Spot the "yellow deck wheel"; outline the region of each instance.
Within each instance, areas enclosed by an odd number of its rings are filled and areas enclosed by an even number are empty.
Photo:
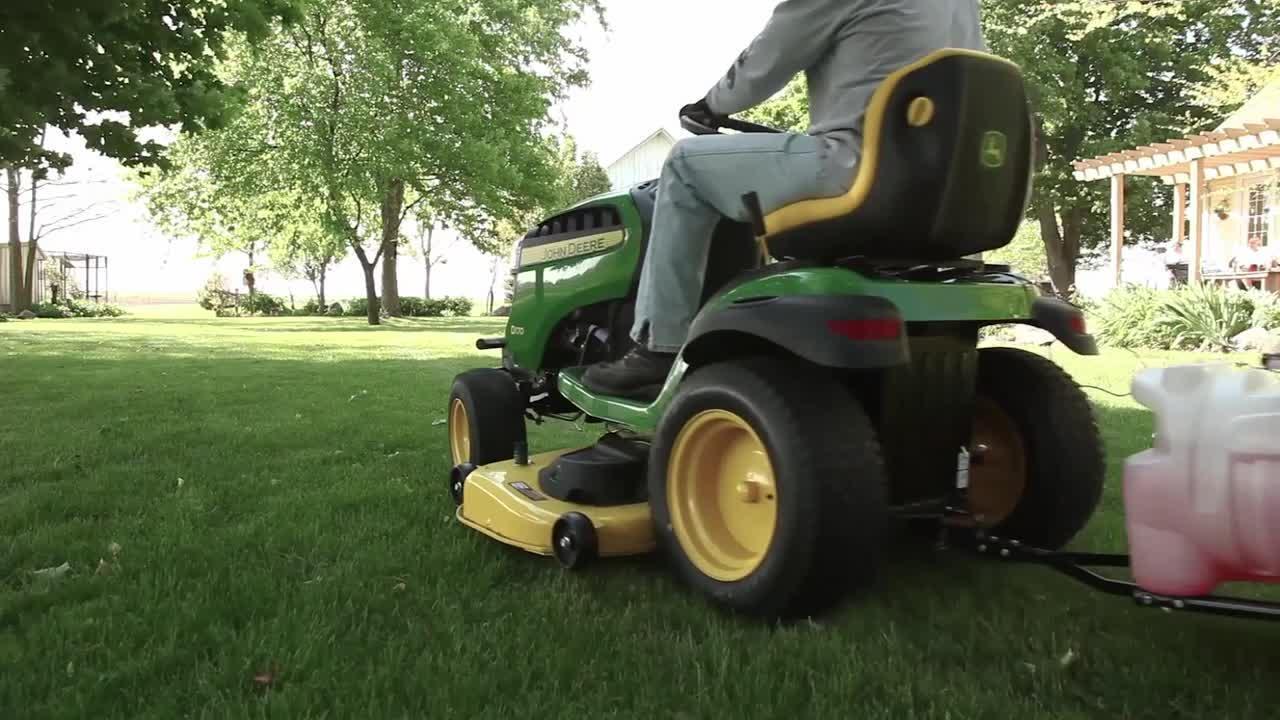
[[[690,419],[676,437],[667,470],[667,490],[672,528],[690,562],[707,576],[723,582],[738,581],[748,576],[759,567],[767,555],[777,527],[778,491],[773,468],[766,447],[757,433],[745,420],[732,412],[717,409],[702,412]]]
[[[454,398],[450,406],[448,422],[448,432],[452,461],[455,466],[471,460],[471,450],[470,421],[466,407],[461,398]]]

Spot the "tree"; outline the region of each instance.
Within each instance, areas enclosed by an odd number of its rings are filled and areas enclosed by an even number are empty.
[[[30,309],[34,299],[36,277],[35,273],[39,243],[53,233],[104,218],[116,210],[111,203],[81,200],[77,192],[78,186],[90,182],[61,175],[50,178],[46,169],[23,170],[13,165],[5,167],[5,189],[8,211],[8,238],[10,258],[10,285],[13,295],[13,308],[15,312]],[[22,254],[21,222],[24,211],[27,219],[26,256]],[[41,133],[37,146],[43,148],[45,143],[45,133]]]
[[[259,175],[227,174],[224,155],[235,150],[219,132],[197,135],[184,135],[169,148],[169,161],[166,168],[141,171],[135,174],[141,198],[154,224],[171,235],[193,238],[217,258],[235,252],[244,255],[248,261],[242,276],[252,306],[260,266],[257,260],[274,245],[280,245],[276,255],[288,254],[284,244],[305,235],[323,234],[327,231],[318,221],[316,203],[288,187],[277,187]]]
[[[329,269],[345,256],[347,248],[345,240],[331,231],[321,220],[323,209],[314,199],[299,198],[300,202],[290,207],[277,209],[276,220],[276,230],[270,241],[269,250],[273,266],[285,276],[306,278],[312,285],[318,305],[322,309],[327,307],[326,285]]]
[[[984,4],[986,33],[993,51],[1021,64],[1039,121],[1038,156],[1041,161],[1030,211],[1039,225],[1054,286],[1065,293],[1074,285],[1076,263],[1083,249],[1105,241],[1108,197],[1105,185],[1073,180],[1071,162],[1210,128],[1233,108],[1214,103],[1201,90],[1216,68],[1240,62],[1257,62],[1280,31],[1280,7],[1268,0],[1165,0],[1158,2],[1095,0],[1046,1],[990,0]],[[1164,236],[1172,202],[1166,189],[1147,180],[1130,178],[1126,206],[1130,242],[1145,241]]]
[[[156,163],[161,157],[161,145],[138,138],[140,128],[180,124],[188,130],[219,126],[237,101],[237,92],[221,81],[209,59],[222,56],[228,34],[242,34],[255,41],[270,33],[272,18],[291,18],[295,12],[295,0],[189,0],[179,3],[121,0],[106,3],[83,0],[47,0],[43,2],[0,2],[0,165],[30,168],[67,167],[70,157],[43,147],[37,140],[48,126],[83,136],[89,148],[131,165]]]
[[[569,202],[574,203],[611,190],[612,184],[607,174],[601,166],[595,152],[587,151],[578,158],[575,158],[572,184],[573,192],[573,199]]]
[[[434,267],[447,263],[447,256],[454,246],[457,239],[456,235],[442,247],[435,245],[435,235],[438,225],[431,213],[430,208],[420,204],[416,219],[418,243],[423,258],[425,274],[424,287],[424,299],[431,299],[431,277]],[[449,229],[446,226],[438,229]]]
[[[311,5],[292,26],[264,44],[265,52],[243,55],[234,76],[248,90],[247,133],[228,128],[242,142],[239,164],[243,170],[260,170],[321,200],[326,222],[346,240],[363,268],[371,324],[378,324],[379,304],[374,271],[383,262],[383,295],[391,312],[396,311],[395,264],[403,220],[416,204],[430,200],[440,221],[458,227],[457,214],[481,216],[491,223],[547,196],[554,186],[553,165],[542,140],[551,101],[584,80],[584,52],[561,31],[591,10],[599,11],[597,0],[477,0],[456,11],[429,0],[339,0]]]

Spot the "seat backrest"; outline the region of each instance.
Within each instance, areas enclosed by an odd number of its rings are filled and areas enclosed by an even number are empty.
[[[777,210],[764,218],[768,249],[777,258],[830,259],[859,255],[868,257],[936,261],[954,259],[1007,245],[1016,233],[1029,199],[1033,166],[1033,134],[1027,94],[1021,71],[1015,64],[990,54],[945,48],[891,74],[877,90],[867,108],[863,130],[863,153],[852,189],[838,197],[803,201]]]

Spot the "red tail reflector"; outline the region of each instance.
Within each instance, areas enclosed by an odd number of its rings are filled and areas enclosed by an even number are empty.
[[[900,318],[866,318],[868,319],[830,320],[827,323],[829,331],[834,334],[855,340],[877,341],[895,340],[901,337],[903,328]]]
[[[1087,322],[1083,313],[1072,314],[1069,320],[1069,327],[1074,333],[1082,335],[1088,334]]]

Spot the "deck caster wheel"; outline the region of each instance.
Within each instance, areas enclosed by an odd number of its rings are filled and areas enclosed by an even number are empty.
[[[582,513],[572,512],[561,516],[552,527],[552,546],[555,557],[564,569],[575,570],[583,568],[598,556],[598,543],[596,531],[590,519]]]
[[[450,472],[449,485],[449,492],[456,506],[460,506],[463,504],[465,483],[468,476],[477,469],[475,465],[470,463],[462,463],[454,467]]]

